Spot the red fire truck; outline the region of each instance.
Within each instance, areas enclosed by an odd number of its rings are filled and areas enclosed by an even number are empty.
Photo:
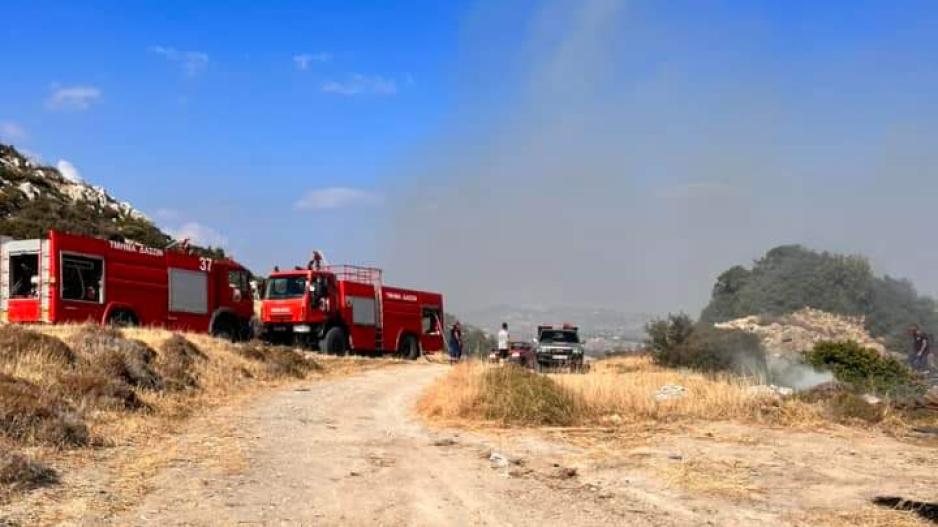
[[[376,268],[344,265],[318,267],[311,265],[289,271],[276,271],[267,278],[261,309],[264,337],[266,341],[295,343],[330,354],[344,355],[350,352],[378,353],[395,352],[404,358],[415,359],[423,352],[432,353],[443,349],[443,299],[441,294],[386,286],[382,282],[382,271]]]
[[[204,332],[233,340],[250,337],[253,306],[249,272],[233,260],[207,258],[190,254],[183,248],[157,249],[129,242],[74,235],[53,231],[44,239],[20,240],[0,239],[0,308],[4,320],[13,323],[58,323],[90,321],[123,325],[149,325],[181,330]]]

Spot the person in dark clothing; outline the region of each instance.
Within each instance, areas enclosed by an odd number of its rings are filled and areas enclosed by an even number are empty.
[[[449,340],[449,360],[450,364],[454,364],[461,359],[463,348],[463,343],[461,327],[458,321],[453,324],[453,325],[450,331]]]
[[[909,360],[911,367],[916,370],[921,371],[928,369],[928,357],[930,353],[930,341],[929,336],[925,333],[917,326],[914,326],[909,330],[912,337],[913,348]]]

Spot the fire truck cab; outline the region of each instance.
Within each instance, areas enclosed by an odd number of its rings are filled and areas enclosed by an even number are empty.
[[[105,324],[160,326],[180,330],[206,332],[233,340],[250,337],[252,327],[253,299],[249,282],[251,274],[234,260],[199,257],[181,249],[159,249],[128,242],[75,235],[52,231],[47,238],[27,240],[0,239],[0,313],[4,321],[15,323],[77,323],[90,321]]]
[[[277,343],[294,343],[330,354],[344,355],[352,351],[371,353],[395,352],[406,358],[415,359],[423,352],[432,353],[443,349],[443,300],[441,294],[385,286],[382,282],[382,271],[376,268],[345,265],[299,268],[289,271],[276,271],[267,278],[261,309],[264,340]]]

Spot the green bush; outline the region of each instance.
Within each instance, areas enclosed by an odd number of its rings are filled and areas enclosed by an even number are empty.
[[[811,351],[805,353],[805,360],[814,367],[831,371],[838,380],[847,384],[857,390],[874,392],[879,394],[897,396],[922,391],[923,387],[918,376],[905,365],[893,358],[881,356],[877,351],[863,347],[852,341],[828,342],[819,342]]]
[[[754,335],[739,331],[721,330],[704,323],[696,324],[686,315],[678,314],[650,322],[646,327],[647,334],[646,345],[651,351],[656,363],[665,367],[680,368],[688,368],[708,372],[730,370],[746,374],[757,374],[765,372],[766,368],[764,354],[759,338]]]
[[[648,336],[645,341],[646,346],[655,352],[662,353],[672,350],[684,344],[690,337],[694,330],[694,322],[689,316],[683,313],[677,314],[669,314],[666,319],[657,319],[650,322],[645,326],[645,330]]]

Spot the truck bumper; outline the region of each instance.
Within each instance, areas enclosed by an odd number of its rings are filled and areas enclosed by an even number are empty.
[[[266,323],[262,325],[261,336],[262,340],[272,343],[310,345],[314,343],[318,344],[319,339],[322,337],[320,325],[300,323]]]
[[[537,359],[538,365],[545,368],[581,367],[583,363],[583,355],[556,355],[538,354]]]

